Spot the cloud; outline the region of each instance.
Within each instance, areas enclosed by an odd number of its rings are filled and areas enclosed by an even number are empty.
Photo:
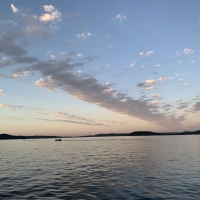
[[[4,57],[0,59],[0,68],[6,67],[11,65],[13,63],[10,61],[5,57]]]
[[[154,51],[149,51],[145,53],[144,52],[140,52],[138,55],[139,57],[144,59],[148,57],[149,56],[153,55],[154,53]]]
[[[186,82],[185,81],[184,86],[188,86],[189,84],[190,83]]]
[[[68,111],[72,110],[72,108],[68,107],[67,109]]]
[[[110,44],[109,43],[108,48],[110,48],[114,47],[114,44]]]
[[[1,88],[0,90],[0,95],[4,95],[5,94],[3,90]]]
[[[192,50],[188,48],[185,48],[184,50],[184,54],[187,55],[195,52],[195,50]]]
[[[124,66],[124,68],[131,68],[135,66],[135,62],[133,62],[128,65],[129,66]]]
[[[42,79],[42,78],[36,81],[35,80],[35,85],[41,88],[44,88],[50,91],[54,91],[54,86],[51,76],[47,76],[44,81],[44,79]]]
[[[154,101],[150,103],[153,105],[162,104],[163,102]]]
[[[16,36],[13,34],[3,34],[2,36],[1,34],[0,41],[0,53],[4,53],[2,54],[13,57],[23,56],[28,53],[27,52],[27,51],[23,49],[23,48],[20,44],[15,42]]]
[[[147,57],[152,55],[154,52],[153,51],[149,51],[145,53],[147,54],[146,55]]]
[[[88,32],[89,33],[85,33],[77,34],[77,37],[80,39],[85,40],[89,39],[92,35],[92,34]]]
[[[125,14],[121,13],[123,14],[118,14],[115,16],[115,20],[118,20],[121,25],[124,21],[125,19],[126,21],[126,17]],[[123,25],[122,24],[122,26],[123,26]]]
[[[143,52],[141,52],[138,54],[140,58],[145,58],[145,57]]]
[[[29,71],[24,71],[23,73],[17,74],[12,74],[11,78],[12,76],[12,78],[23,77],[27,76],[29,73]]]
[[[106,64],[105,67],[109,67],[109,64]]]
[[[152,97],[160,97],[160,94],[151,94]]]
[[[115,88],[110,88],[110,85],[101,84],[97,79],[92,76],[88,75],[83,77],[76,74],[75,69],[78,68],[83,67],[84,63],[74,61],[70,58],[59,61],[38,61],[32,64],[28,67],[23,67],[17,70],[28,71],[37,71],[41,73],[42,78],[36,81],[35,80],[35,85],[42,88],[52,91],[61,90],[82,101],[95,104],[101,107],[109,110],[113,112],[129,115],[138,118],[152,122],[165,127],[174,127],[181,128],[181,118],[176,119],[172,121],[169,121],[166,115],[155,110],[155,105],[150,104],[147,100],[140,100],[134,99],[127,95],[128,94],[118,92]],[[153,84],[155,83],[155,79],[149,79],[143,83],[139,83],[137,87],[143,87],[147,90],[154,88]]]
[[[152,84],[156,82],[154,79],[149,79],[151,80],[146,80],[145,83],[150,84]]]
[[[151,85],[154,84],[156,81],[154,79],[150,79],[148,80],[147,80],[143,83],[139,83],[138,82],[137,87],[145,88],[147,90],[151,90],[155,88],[155,87]]]
[[[89,62],[90,62],[98,58],[98,56],[89,55],[84,58],[85,59]]]
[[[200,102],[196,102],[194,106],[192,108],[193,111],[199,111],[200,109]]]
[[[18,12],[19,10],[12,4],[11,3],[11,8],[14,13]]]
[[[18,23],[12,20],[8,19],[9,20],[2,20],[1,19],[0,24],[11,24],[15,26],[18,26]]]
[[[60,21],[61,19],[62,14],[53,6],[51,5],[44,5],[43,7],[46,12],[47,12],[49,13],[42,14],[40,17],[40,21],[45,22],[49,22],[53,21],[51,22],[56,21]]]
[[[19,57],[15,57],[14,60],[15,62],[23,64],[21,63],[29,63],[30,64],[38,61],[38,58],[34,57],[26,56],[21,56]]]
[[[82,57],[83,55],[84,54],[80,53],[76,55],[79,57]]]
[[[84,122],[72,120],[62,119],[52,119],[40,118],[36,118],[34,119],[41,120],[51,122],[62,122],[67,123],[80,124],[84,125],[97,126],[101,126],[108,127],[110,126],[100,123],[96,123]]]
[[[15,105],[4,104],[0,103],[0,107],[4,107],[14,109],[19,109],[23,108],[23,106]]]
[[[154,65],[157,67],[161,67],[161,65],[159,64]]]
[[[190,105],[186,102],[187,103],[184,102],[180,102],[178,105],[177,109],[184,109],[188,107]]]
[[[158,81],[163,82],[163,81],[172,80],[174,78],[170,77],[160,77],[158,80]]]

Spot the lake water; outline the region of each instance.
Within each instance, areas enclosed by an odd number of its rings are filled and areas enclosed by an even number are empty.
[[[140,136],[132,137],[129,136],[125,137],[78,138],[63,139],[63,142],[56,142],[52,139],[28,140],[10,140],[0,141],[0,199],[137,199],[199,199],[200,195],[200,136]]]

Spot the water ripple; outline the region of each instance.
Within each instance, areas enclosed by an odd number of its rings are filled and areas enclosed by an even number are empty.
[[[173,136],[163,137],[155,136],[153,137],[119,137],[66,139],[58,143],[51,139],[45,140],[25,141],[18,140],[0,141],[0,199],[41,199],[45,198],[50,199],[134,199],[138,200],[147,199],[197,199],[200,195],[200,167],[200,137],[196,136]]]

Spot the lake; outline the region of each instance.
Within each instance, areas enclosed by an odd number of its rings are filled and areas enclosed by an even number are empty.
[[[79,138],[66,138],[60,142],[56,142],[52,139],[26,140],[0,140],[0,199],[137,199],[195,199],[199,199],[200,193],[200,136],[190,135],[192,136],[138,136]]]

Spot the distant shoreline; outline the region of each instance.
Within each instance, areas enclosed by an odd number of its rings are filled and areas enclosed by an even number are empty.
[[[20,139],[24,140],[31,139],[43,139],[58,138],[62,138],[59,136],[18,136],[6,134],[2,133],[4,134],[0,134],[0,140],[7,140]]]
[[[167,132],[163,133],[147,131],[135,131],[131,133],[112,133],[91,135],[80,136],[76,136],[79,138],[80,137],[105,137],[122,136],[165,136],[172,135],[170,136],[181,135],[200,135],[200,130],[196,130],[198,131],[193,131],[175,132]],[[32,139],[44,139],[61,138],[73,138],[73,136],[47,136],[43,135],[37,136],[38,135],[30,136],[19,136],[11,135],[3,133],[4,134],[0,134],[0,140],[4,140],[19,139],[25,140]]]
[[[147,131],[135,131],[131,133],[116,133],[100,134],[93,135],[79,136],[82,137],[99,137],[116,136],[159,136],[176,135],[200,135],[200,130],[196,130],[198,131],[192,131],[176,132],[167,132],[163,133]]]

